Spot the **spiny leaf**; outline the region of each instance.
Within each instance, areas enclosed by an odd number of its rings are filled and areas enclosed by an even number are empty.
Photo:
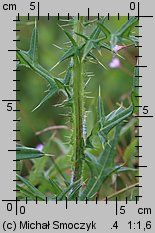
[[[51,76],[51,74],[45,69],[40,65],[38,64],[33,64],[33,62],[30,57],[29,58],[28,52],[20,50],[21,51],[17,51],[17,56],[20,61],[20,64],[18,65],[22,65],[26,66],[25,65],[29,68],[30,68],[41,77],[47,81],[51,84],[57,85],[56,84],[55,82],[58,80],[55,77]]]
[[[127,118],[132,115],[133,111],[133,105],[131,104],[128,108],[124,109],[123,109],[116,114],[113,118],[107,121],[106,119],[104,127],[100,130],[101,133],[108,134],[110,131],[112,129],[117,125]]]
[[[100,35],[101,29],[102,28],[98,27],[98,24],[92,33],[91,32],[90,38],[97,39],[99,36]],[[104,22],[107,17],[102,17],[100,21],[98,22],[103,25]]]
[[[39,107],[46,101],[50,98],[56,93],[57,93],[59,89],[58,86],[58,80],[56,78],[52,77],[50,73],[48,71],[38,64],[34,64],[30,57],[29,56],[27,52],[21,50],[17,52],[17,56],[20,61],[20,65],[23,65],[31,69],[42,78],[47,81],[50,85],[49,93],[47,94],[39,104],[34,110],[35,110]]]
[[[134,17],[132,17],[124,23],[122,27],[121,27],[115,32],[111,35],[111,45],[113,49],[115,45],[121,42],[122,42],[123,38],[125,38],[130,39],[129,35],[130,36],[131,29],[138,23],[138,18],[133,16]]]
[[[127,33],[127,37],[128,36],[130,32],[132,27],[138,23],[138,18],[134,16],[133,16],[123,24],[122,27],[121,27],[114,33],[120,36],[124,36],[125,33]]]
[[[72,36],[69,32],[64,30],[65,33],[71,42],[72,42],[73,46],[78,47],[77,44]]]
[[[35,23],[35,27],[33,30],[31,38],[30,49],[27,51],[25,51],[21,50],[17,51],[17,57],[20,61],[18,65],[21,66],[25,66],[31,69],[42,78],[47,81],[50,85],[49,92],[35,109],[35,110],[39,107],[46,101],[50,98],[56,93],[57,93],[59,89],[63,86],[63,83],[60,82],[60,80],[54,77],[45,69],[38,63],[38,34],[37,23]]]
[[[77,47],[71,46],[73,47],[69,48],[61,58],[60,61],[61,62],[69,58],[73,57],[73,56],[78,54],[79,53],[79,49]]]
[[[108,115],[105,118],[104,113],[104,111],[102,108],[102,114],[101,111],[101,104],[100,102],[100,120],[96,123],[94,128],[92,129],[91,134],[87,137],[86,144],[88,148],[93,148],[92,141],[94,136],[98,135],[100,140],[102,144],[103,145],[107,139],[107,135],[110,131],[124,120],[130,116],[132,115],[133,111],[133,107],[132,103],[127,109],[120,107],[117,109],[113,111]],[[103,113],[103,116],[101,116],[102,115]]]
[[[71,83],[70,82],[72,75],[73,61],[74,60],[71,60],[67,69],[66,74],[63,80],[64,85],[67,86]]]
[[[110,141],[110,142],[106,144],[105,148],[102,152],[97,162],[89,162],[88,165],[90,168],[91,176],[89,180],[85,189],[81,192],[80,196],[80,200],[85,200],[86,196],[88,198],[90,198],[96,194],[100,189],[103,184],[104,181],[109,177],[112,172],[116,172],[119,168],[115,168],[114,164],[115,148],[119,138],[120,128],[122,127],[118,126],[116,129],[115,136],[114,134],[114,139]],[[91,160],[93,161],[95,159]]]
[[[33,110],[34,111],[37,109],[48,100],[57,93],[57,89],[53,88],[55,87],[50,87],[50,90],[49,88],[48,93],[41,101]]]
[[[16,176],[25,184],[34,195],[42,200],[44,200],[45,202],[46,198],[45,195],[41,192],[28,181],[28,180],[21,176],[17,174]]]
[[[91,52],[91,50],[95,48],[100,47],[99,44],[99,42],[103,40],[105,38],[98,38],[101,31],[101,29],[98,24],[97,26],[91,34],[90,37],[87,37],[84,35],[79,34],[79,36],[83,37],[86,41],[85,45],[84,46],[83,56],[82,59],[84,60],[87,55],[89,55],[89,52]],[[106,17],[105,17],[100,21],[101,25],[102,25]],[[105,48],[107,48],[106,45]]]
[[[36,150],[37,149],[27,147],[17,144],[16,147],[17,151],[16,155],[16,159],[19,160],[29,159],[40,158],[44,156],[45,154],[44,152]]]
[[[100,23],[98,23],[98,25],[101,30],[105,36],[105,39],[110,40],[110,37],[111,33],[108,28],[104,25]]]
[[[85,45],[84,48],[83,56],[82,59],[86,59],[85,58],[94,47],[94,43],[93,40],[89,39]]]

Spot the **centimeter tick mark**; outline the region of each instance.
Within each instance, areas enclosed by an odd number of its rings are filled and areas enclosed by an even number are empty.
[[[38,12],[38,21],[40,17],[40,2],[38,2],[38,8],[37,6]]]
[[[116,202],[115,200],[116,208],[116,215],[118,215],[118,200],[116,196]]]
[[[12,20],[14,21],[20,21],[19,16],[20,18],[19,12],[17,15],[17,19]]]
[[[87,19],[89,20],[90,19],[90,15],[89,8],[88,9],[88,15]]]
[[[140,128],[144,127],[141,125],[135,125],[135,127]]]
[[[68,200],[66,196],[65,200],[66,198],[66,210],[68,207]]]
[[[142,45],[135,45],[136,48],[142,48]]]
[[[10,149],[7,151],[12,152],[16,152],[14,151],[19,152],[22,150],[16,149]]]
[[[11,102],[20,102],[20,100],[13,100],[15,99],[11,100],[4,100],[6,99],[2,100],[2,101]]]
[[[98,12],[98,21],[100,18],[100,16]]]
[[[145,65],[137,65],[134,67],[143,68],[147,68],[147,66]]]
[[[18,39],[13,39],[13,42],[20,42],[22,40]]]
[[[137,117],[144,118],[142,117],[147,118],[152,118],[154,116],[152,115],[135,115],[135,117],[139,118]]]

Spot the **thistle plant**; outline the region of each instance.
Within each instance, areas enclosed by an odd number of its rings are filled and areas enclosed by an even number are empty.
[[[27,196],[31,200],[35,199],[36,195],[40,200],[46,200],[46,193],[50,200],[62,200],[66,197],[70,200],[75,200],[75,198],[82,201],[86,199],[92,200],[103,191],[102,188],[107,180],[122,173],[137,173],[137,169],[132,166],[128,166],[126,159],[121,163],[115,163],[116,153],[116,147],[118,144],[123,130],[130,125],[134,126],[135,122],[132,116],[138,112],[136,108],[137,102],[136,96],[138,93],[138,78],[137,80],[138,68],[135,69],[133,75],[133,86],[130,92],[131,96],[129,106],[124,106],[122,102],[119,107],[106,114],[104,109],[103,98],[104,91],[99,84],[98,91],[98,96],[96,96],[97,104],[97,108],[94,106],[96,110],[96,122],[92,126],[90,132],[87,131],[87,118],[88,112],[85,104],[87,96],[86,89],[88,82],[90,79],[86,66],[92,62],[106,70],[113,68],[120,67],[120,60],[122,57],[119,53],[120,50],[125,50],[129,47],[133,47],[138,41],[134,34],[135,26],[138,22],[137,17],[132,17],[124,22],[114,33],[110,29],[106,24],[107,17],[101,17],[99,20],[93,19],[89,22],[84,16],[74,17],[67,21],[69,25],[69,30],[65,30],[65,25],[59,25],[68,40],[70,47],[64,50],[64,53],[57,63],[49,70],[45,69],[40,63],[38,57],[38,32],[39,22],[35,21],[35,26],[33,30],[30,42],[30,47],[28,51],[21,50],[17,51],[18,67],[23,66],[30,69],[48,83],[48,93],[32,111],[36,111],[47,101],[59,93],[63,93],[64,99],[62,103],[57,105],[67,109],[69,118],[71,123],[71,130],[69,142],[71,149],[66,153],[71,154],[68,161],[67,155],[63,158],[67,168],[71,169],[71,173],[69,177],[62,171],[62,167],[48,151],[48,145],[54,139],[51,137],[46,145],[37,148],[27,147],[17,143],[17,159],[24,161],[30,159],[35,166],[27,179],[20,174],[16,175],[21,182],[17,183],[17,186],[20,191],[19,197]],[[112,59],[108,67],[100,61],[97,54],[101,54],[101,50],[107,51],[112,55]],[[63,78],[56,77],[52,74],[55,68],[61,66],[64,62],[68,62],[66,68],[65,74]],[[51,174],[51,169],[56,169],[63,180],[63,183],[58,181],[56,175],[54,178]],[[133,142],[128,148],[129,154],[126,158],[132,156],[133,150]],[[45,171],[48,158],[52,165]],[[40,188],[36,188],[38,179],[42,184]],[[45,192],[41,191],[44,185],[46,185]],[[98,153],[96,157],[95,149]],[[137,182],[134,177],[133,182]],[[95,140],[100,148],[96,145]],[[129,189],[134,187],[132,185]]]

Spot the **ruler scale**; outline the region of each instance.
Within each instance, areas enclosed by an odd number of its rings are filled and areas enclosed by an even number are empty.
[[[128,1],[107,2],[99,1],[92,2],[86,1],[85,2],[79,1],[75,3],[68,1],[63,3],[60,1],[53,2],[49,1],[27,1],[23,2],[18,0],[12,2],[3,0],[0,4],[1,30],[2,35],[1,50],[1,62],[2,66],[1,81],[1,161],[0,169],[1,171],[0,222],[1,232],[7,232],[11,231],[20,232],[43,232],[48,230],[51,232],[77,232],[81,229],[81,232],[125,232],[155,232],[154,216],[154,199],[155,192],[153,180],[154,175],[153,171],[154,157],[153,143],[154,139],[153,131],[155,123],[154,116],[155,111],[154,102],[154,83],[153,72],[154,54],[152,47],[154,47],[154,6],[154,2]],[[139,31],[139,35],[136,35],[140,42],[135,46],[139,50],[139,54],[134,56],[138,59],[138,64],[134,66],[140,70],[137,76],[139,80],[138,88],[140,93],[135,97],[139,99],[139,104],[135,107],[139,109],[139,114],[134,117],[140,121],[135,127],[139,133],[135,135],[139,142],[135,147],[139,150],[139,154],[135,156],[139,159],[139,164],[136,164],[136,168],[139,169],[139,173],[134,177],[139,178],[139,181],[130,187],[139,189],[139,194],[135,196],[135,201],[129,201],[127,197],[124,201],[119,201],[117,195],[112,194],[101,201],[97,197],[91,202],[86,196],[85,201],[79,201],[76,196],[75,201],[69,201],[67,196],[63,202],[56,199],[51,202],[47,196],[45,201],[39,201],[37,195],[34,201],[29,201],[27,196],[24,200],[20,200],[15,196],[20,191],[15,185],[21,180],[16,177],[16,173],[20,172],[16,165],[20,160],[16,158],[16,154],[20,149],[15,148],[15,144],[21,142],[15,135],[21,131],[20,125],[22,120],[15,115],[21,112],[18,104],[22,102],[18,97],[20,92],[23,92],[17,87],[21,80],[16,78],[16,74],[20,74],[20,68],[16,68],[16,62],[20,62],[16,57],[16,52],[21,51],[16,48],[16,43],[20,43],[20,39],[16,37],[16,33],[22,33],[20,29],[16,28],[16,24],[22,21],[22,16],[26,17],[28,23],[33,15],[39,22],[44,15],[49,23],[52,16],[56,16],[59,22],[64,15],[68,20],[73,16],[85,16],[89,21],[91,16],[95,16],[99,20],[101,16],[106,16],[110,22],[111,17],[116,16],[119,22],[122,16],[127,16],[128,20],[133,16],[138,18],[140,24],[135,26]],[[126,192],[128,186],[122,191]],[[112,197],[114,201],[109,201]]]

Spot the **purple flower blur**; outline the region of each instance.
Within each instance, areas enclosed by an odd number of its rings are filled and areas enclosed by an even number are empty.
[[[119,59],[114,57],[110,63],[109,62],[109,67],[112,68],[116,68],[120,67],[120,60]]]
[[[116,58],[116,56],[120,50],[127,48],[134,45],[135,44],[122,45],[118,45],[116,44],[113,48],[113,52],[114,52],[112,60],[109,64],[109,67],[112,68],[116,68],[120,67],[120,62],[119,58]]]
[[[42,150],[44,146],[43,144],[39,144],[36,146],[36,150],[41,151],[42,151]]]

